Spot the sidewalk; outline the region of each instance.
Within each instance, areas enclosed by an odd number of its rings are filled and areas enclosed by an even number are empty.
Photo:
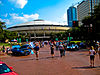
[[[7,55],[11,53],[10,51],[8,54],[4,53],[0,52],[0,58],[7,57],[9,57],[9,55]]]

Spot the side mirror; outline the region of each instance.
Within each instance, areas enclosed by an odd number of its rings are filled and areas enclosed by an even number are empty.
[[[8,67],[12,70],[14,68],[12,67]]]

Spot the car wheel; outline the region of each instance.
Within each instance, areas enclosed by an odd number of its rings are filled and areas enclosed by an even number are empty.
[[[12,55],[16,55],[15,51],[14,53],[13,51]]]

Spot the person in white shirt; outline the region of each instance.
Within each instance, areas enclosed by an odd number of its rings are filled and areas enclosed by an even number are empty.
[[[93,46],[92,45],[90,51],[89,49],[90,61],[90,65],[91,63],[90,67],[94,67],[94,61],[95,55],[95,51]]]

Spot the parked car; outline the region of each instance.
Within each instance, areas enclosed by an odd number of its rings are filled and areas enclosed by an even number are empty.
[[[0,61],[0,75],[19,75],[12,70],[14,68],[10,67],[4,63],[5,62]]]
[[[13,54],[25,55],[25,56],[30,54],[30,53],[32,49],[32,47],[28,44],[26,44],[22,46],[15,45],[14,49],[13,46],[11,50]]]
[[[79,46],[76,44],[69,44],[71,45],[67,45],[67,50],[70,51],[74,51],[79,49]]]

